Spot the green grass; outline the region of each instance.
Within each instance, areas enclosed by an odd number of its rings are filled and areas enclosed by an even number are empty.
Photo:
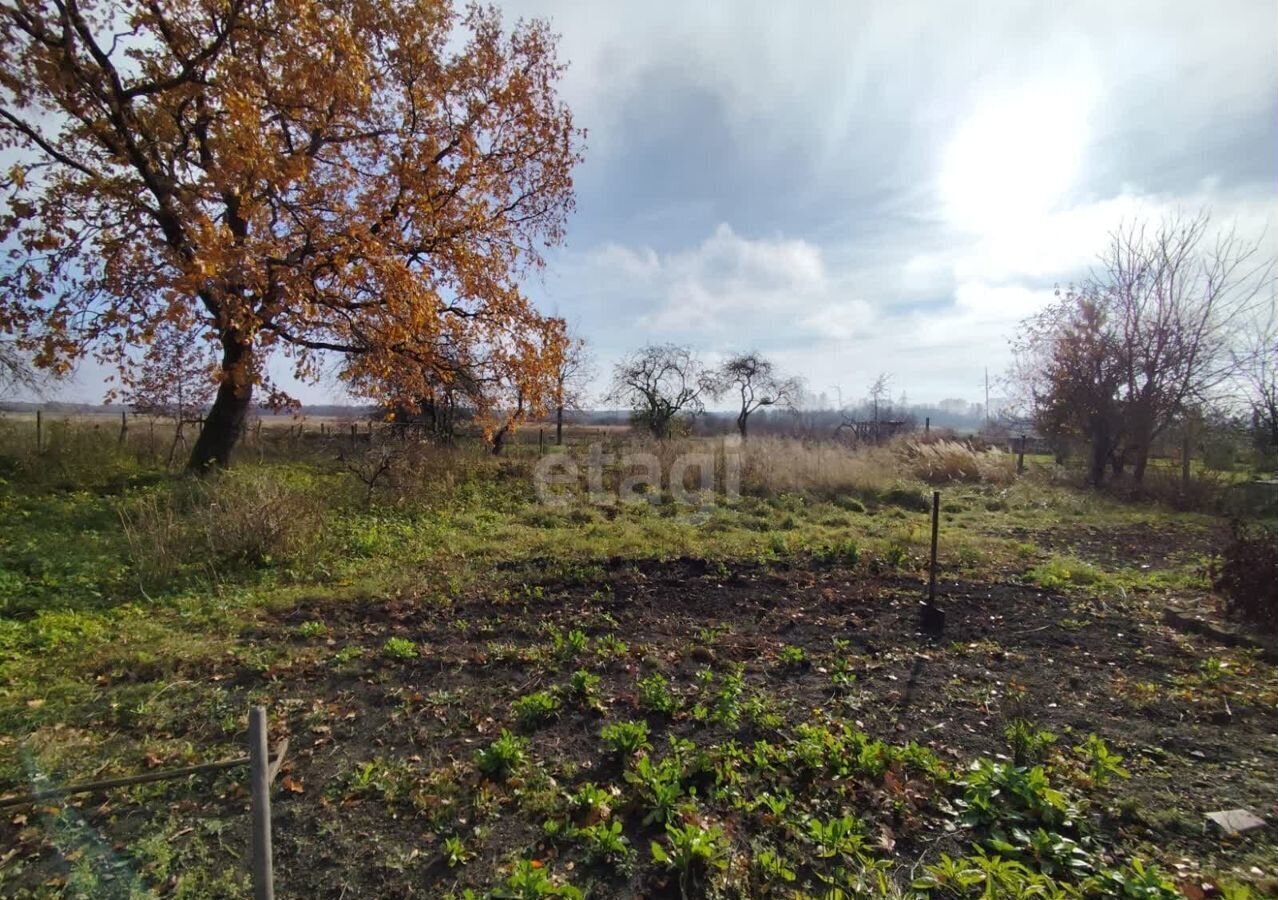
[[[927,560],[929,487],[900,477],[841,496],[824,491],[749,494],[700,516],[670,503],[546,509],[536,503],[528,473],[533,457],[496,461],[466,451],[432,456],[365,502],[363,487],[327,453],[265,453],[220,481],[197,485],[132,451],[64,429],[45,458],[0,445],[0,730],[0,784],[20,785],[36,770],[67,779],[132,773],[148,755],[169,765],[234,755],[242,735],[243,694],[227,687],[235,678],[252,680],[249,697],[266,697],[277,673],[357,665],[361,647],[328,647],[329,616],[357,615],[363,601],[406,596],[443,614],[460,600],[480,595],[521,608],[535,603],[544,584],[595,582],[610,564],[692,557],[730,574],[735,567],[818,566],[921,577]],[[940,560],[950,578],[1029,582],[1051,591],[1123,604],[1134,594],[1204,586],[1197,560],[1156,570],[1094,561],[1044,547],[1062,526],[1200,529],[1218,525],[1214,519],[1078,491],[1033,474],[1011,484],[944,487]],[[602,712],[617,698],[598,695],[590,668],[642,659],[642,649],[593,633],[583,648],[567,634],[521,653],[562,662],[561,682],[531,688],[511,705],[516,721],[530,731],[568,709]],[[686,717],[704,728],[775,730],[774,698],[748,693],[722,667],[705,686],[645,672],[636,702],[652,718]],[[181,822],[160,816],[137,841],[138,877],[152,886],[173,877],[195,896],[216,896],[220,885],[242,889],[241,876],[199,862],[200,847],[218,840],[204,828],[176,855],[164,849]],[[660,818],[669,828],[652,857],[692,886],[719,876],[717,837],[689,832],[678,806],[689,799],[682,783]],[[539,796],[525,738],[504,732],[476,751],[477,769],[494,783],[514,783],[529,804],[558,801]],[[596,730],[625,767],[647,756],[667,758],[642,723],[616,720]],[[393,636],[369,650],[390,679],[430,651]],[[260,641],[264,620],[303,601],[326,613],[296,622],[285,640]],[[819,820],[820,840],[847,868],[866,868],[829,816]],[[780,885],[806,851],[776,845],[759,855]],[[609,830],[578,838],[598,854],[619,860],[634,857]],[[778,683],[813,664],[798,647],[783,647],[773,663]],[[756,767],[757,788],[780,789],[780,768],[727,756],[720,765]],[[657,804],[663,789],[658,775],[633,788],[627,767],[613,786]],[[785,766],[801,767],[792,745],[776,740],[760,753],[783,755]],[[842,742],[847,722],[821,722]],[[867,750],[857,737],[856,753],[904,753],[898,748]]]

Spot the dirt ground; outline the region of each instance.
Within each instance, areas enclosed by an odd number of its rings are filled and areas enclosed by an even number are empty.
[[[340,788],[362,760],[397,759],[421,772],[468,759],[508,721],[513,698],[552,685],[554,674],[520,655],[544,641],[545,624],[624,638],[630,651],[599,667],[601,710],[567,712],[535,734],[531,751],[562,781],[606,778],[596,736],[603,716],[633,718],[636,679],[657,670],[678,685],[692,683],[698,669],[741,663],[747,683],[770,691],[790,725],[833,700],[825,663],[836,638],[856,662],[855,714],[858,725],[883,740],[923,742],[956,761],[1005,752],[1003,724],[1019,715],[1063,735],[1099,734],[1126,756],[1133,778],[1115,786],[1099,825],[1116,846],[1141,847],[1162,861],[1187,858],[1228,868],[1258,855],[1275,863],[1276,825],[1240,841],[1220,841],[1202,825],[1205,811],[1242,806],[1278,823],[1278,697],[1272,670],[1253,660],[1208,689],[1190,690],[1204,659],[1222,653],[1198,636],[1179,634],[1136,609],[1118,609],[1015,585],[944,580],[939,587],[948,619],[941,642],[914,633],[921,587],[916,579],[870,577],[842,569],[740,568],[728,574],[695,559],[668,563],[615,565],[603,582],[574,585],[547,584],[533,601],[471,598],[445,613],[405,598],[366,605],[296,606],[245,639],[302,641],[296,627],[320,619],[327,625],[324,655],[302,653],[278,671],[230,673],[236,691],[265,689],[273,699],[276,731],[292,739],[285,784],[276,801],[276,857],[281,896],[435,896],[468,879],[434,853],[438,821],[379,801],[347,796]],[[501,858],[517,847],[552,855],[528,816],[500,815],[484,834],[478,857]],[[84,818],[127,842],[129,819],[147,814],[144,808],[96,807],[91,797],[79,805]],[[645,896],[662,888],[650,868],[628,877],[603,877],[592,896]],[[229,817],[228,845],[243,837],[233,817],[243,795],[229,787],[219,808],[202,808],[196,792],[175,801],[191,813]],[[659,741],[664,730],[711,744],[737,735],[689,721],[651,721]],[[902,857],[933,855],[944,836],[923,830],[900,836],[895,852]],[[378,658],[389,636],[405,636],[423,649],[412,662]],[[807,661],[798,670],[779,675],[774,661],[783,646],[805,647]],[[329,656],[359,646],[364,656],[335,670]],[[411,846],[403,867],[388,864],[387,849]],[[13,824],[5,824],[4,844],[22,840]],[[644,828],[632,828],[635,846],[646,846]]]

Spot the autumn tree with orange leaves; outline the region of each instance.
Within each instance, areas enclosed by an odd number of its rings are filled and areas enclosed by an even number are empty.
[[[87,353],[124,365],[164,322],[188,319],[216,340],[219,357],[217,393],[188,463],[195,470],[228,463],[257,391],[272,389],[266,360],[281,352],[299,378],[314,379],[327,352],[345,354],[347,375],[387,392],[416,386],[418,373],[444,383],[476,374],[503,389],[489,393],[496,423],[525,406],[543,404],[561,333],[532,307],[517,283],[530,267],[542,266],[541,250],[560,241],[573,201],[571,170],[580,158],[581,133],[557,95],[556,39],[542,22],[521,23],[508,33],[493,9],[454,11],[446,0],[157,0],[124,4],[102,0],[0,0],[0,149],[19,162],[0,178],[7,209],[0,217],[0,335],[15,336],[43,368],[62,372]]]

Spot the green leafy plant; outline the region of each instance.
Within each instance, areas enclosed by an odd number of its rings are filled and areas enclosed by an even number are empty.
[[[778,654],[778,662],[782,668],[789,669],[797,669],[802,667],[806,663],[807,659],[806,653],[802,647],[793,645],[787,645],[782,647]]]
[[[591,862],[626,863],[634,854],[627,839],[622,832],[622,823],[616,820],[610,823],[600,822],[578,829],[575,836],[584,847]]]
[[[1072,821],[1078,813],[1063,792],[1052,787],[1042,767],[1025,768],[981,758],[973,765],[963,780],[964,794],[960,803],[965,809],[964,819],[972,824],[1025,823],[1057,827]]]
[[[770,847],[760,847],[755,853],[753,859],[754,866],[765,882],[792,882],[796,880],[797,874],[795,870],[778,851]]]
[[[1082,887],[1089,895],[1136,900],[1180,900],[1183,896],[1176,886],[1174,881],[1165,875],[1155,866],[1146,867],[1142,860],[1134,858],[1126,865],[1116,869],[1107,869],[1089,878]]]
[[[539,725],[554,718],[560,707],[560,699],[553,693],[546,691],[538,691],[518,698],[513,705],[514,714],[520,725],[529,728]]]
[[[679,873],[681,887],[686,897],[690,891],[691,885],[699,882],[704,875],[713,869],[726,867],[728,846],[726,836],[722,828],[716,825],[705,827],[691,823],[679,826],[667,822],[666,829],[667,848],[655,841],[650,845],[653,860]]]
[[[1110,749],[1104,740],[1095,734],[1089,734],[1082,744],[1073,749],[1084,758],[1085,770],[1093,783],[1103,786],[1115,777],[1128,778],[1130,773],[1122,767],[1123,757]]]
[[[327,629],[324,623],[320,621],[312,620],[304,622],[297,626],[297,632],[299,636],[306,638],[313,638],[321,636],[325,634]]]
[[[629,645],[614,634],[610,633],[596,640],[596,654],[603,659],[616,659],[624,657],[629,653]]]
[[[613,794],[592,782],[584,782],[572,793],[568,797],[569,803],[573,810],[593,819],[606,818],[611,806]]]
[[[818,546],[812,553],[814,561],[824,565],[832,565],[841,564],[854,568],[860,560],[860,548],[856,541],[851,539],[846,540]]]
[[[479,771],[486,776],[497,781],[503,781],[524,765],[527,759],[527,741],[504,729],[500,736],[487,747],[478,752],[476,760]]]
[[[936,891],[948,896],[965,897],[970,889],[984,882],[983,872],[964,858],[953,858],[943,853],[938,861],[924,866],[924,875],[914,880],[912,886],[915,890]]]
[[[666,678],[659,673],[654,673],[638,681],[638,702],[641,709],[649,712],[667,716],[672,714],[678,709],[678,699],[672,691]]]
[[[388,639],[383,646],[383,655],[391,659],[403,661],[414,659],[417,655],[417,647],[413,642],[405,638],[396,636]]]
[[[825,820],[812,818],[807,821],[805,831],[807,838],[816,846],[816,854],[819,858],[828,859],[843,856],[855,856],[859,854],[864,842],[864,827],[861,821],[850,814]]]
[[[600,736],[613,752],[622,755],[631,755],[642,749],[651,748],[648,739],[648,726],[646,722],[639,720],[612,723],[603,727],[600,732]]]
[[[883,558],[884,563],[890,568],[895,569],[899,569],[909,562],[910,556],[908,549],[899,543],[893,542],[886,548]]]
[[[625,779],[636,788],[641,801],[648,811],[642,824],[668,823],[673,817],[679,802],[684,796],[681,765],[674,758],[666,757],[656,764],[647,756],[640,756],[632,768],[626,771]]]
[[[602,704],[598,696],[598,690],[601,680],[600,676],[591,673],[585,670],[577,670],[570,676],[567,688],[567,694],[577,703],[585,708],[598,710],[602,709]]]
[[[442,850],[445,860],[450,869],[464,864],[475,858],[475,853],[466,848],[464,841],[458,835],[451,835],[443,839]]]
[[[1026,766],[1042,762],[1049,747],[1056,742],[1057,736],[1051,731],[1039,729],[1026,719],[1017,718],[1012,720],[1006,727],[1004,733],[1012,753],[1014,763],[1018,766]]]
[[[558,900],[583,900],[584,896],[580,890],[567,883],[557,883],[552,880],[540,862],[533,860],[519,860],[515,865],[503,888],[493,893],[493,900],[544,900],[544,898],[558,898]]]

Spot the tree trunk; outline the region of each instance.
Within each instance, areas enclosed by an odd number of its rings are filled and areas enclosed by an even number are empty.
[[[223,356],[221,369],[222,377],[215,399],[193,448],[188,463],[188,470],[199,472],[229,465],[232,451],[242,434],[251,404],[253,380],[253,347],[230,334],[222,336]]]
[[[563,428],[564,406],[561,404],[557,406],[556,415],[556,445],[562,446],[563,442]]]
[[[748,413],[743,411],[737,418],[737,426],[742,440],[745,441],[747,437],[748,417]]]
[[[1090,480],[1093,486],[1098,488],[1102,485],[1106,466],[1110,454],[1107,441],[1102,438],[1094,438],[1092,446],[1092,456],[1090,470]]]
[[[1141,484],[1146,470],[1150,451],[1148,445],[1143,445],[1137,449],[1136,456],[1133,467],[1133,479],[1136,484]]]

